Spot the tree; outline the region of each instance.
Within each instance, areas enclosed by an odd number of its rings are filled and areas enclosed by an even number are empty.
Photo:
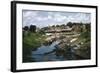
[[[42,29],[40,29],[39,32],[41,34],[45,34],[45,31]]]
[[[43,27],[42,30],[44,30],[44,31],[49,29],[49,27]]]
[[[32,32],[36,32],[36,26],[34,25],[30,25],[30,31]]]
[[[65,28],[65,24],[62,24],[61,27],[63,30]]]
[[[53,28],[55,28],[55,25],[52,25]]]
[[[28,25],[27,27],[26,25],[23,29],[23,30],[28,31],[29,29]]]
[[[71,28],[73,25],[73,23],[72,22],[68,22],[67,25],[68,26]]]
[[[84,24],[86,25],[86,29],[89,33],[91,29],[91,25],[89,24]]]
[[[58,25],[56,25],[56,27],[61,27]]]

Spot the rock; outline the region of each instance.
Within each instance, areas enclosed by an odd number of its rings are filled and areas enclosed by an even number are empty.
[[[78,38],[73,38],[75,39],[70,40],[71,43],[76,41]]]

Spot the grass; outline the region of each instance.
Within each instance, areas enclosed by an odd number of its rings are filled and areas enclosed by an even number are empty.
[[[31,52],[35,50],[37,50],[38,47],[41,46],[41,45],[44,41],[45,40],[45,36],[42,35],[44,34],[30,32],[28,32],[26,33],[28,34],[24,33],[23,38],[23,62],[32,61],[32,60],[26,57],[31,56]]]
[[[77,42],[81,43],[82,42],[84,44],[81,44],[79,49],[77,51],[79,52],[77,53],[81,53],[79,54],[87,59],[90,59],[91,53],[90,54],[91,48],[91,36],[89,31],[85,31],[87,32],[82,32],[77,41]]]
[[[29,35],[26,35],[23,40],[23,42],[25,45],[29,45],[28,49],[29,48],[35,48],[39,47],[44,40],[45,38],[45,37],[41,35],[43,34],[29,32]]]
[[[37,50],[38,47],[42,45],[40,44],[46,43],[45,39],[48,37],[42,33],[36,32],[37,33],[33,32],[35,33],[28,31],[29,32],[24,32],[23,37],[23,62],[29,62],[33,61],[31,62],[36,61],[29,57],[30,55],[31,57],[31,52]],[[91,41],[90,36],[91,38],[90,33],[90,31],[84,31],[86,32],[81,32],[79,37],[76,37],[79,39],[75,41],[77,42],[73,43],[74,44],[78,44],[82,42],[84,44],[80,44],[80,49],[78,49],[78,52],[81,54],[78,54],[84,56],[84,57],[89,59],[90,57],[90,53],[91,47],[90,46],[91,42],[90,44]],[[59,55],[62,55],[60,54],[65,55],[66,52],[69,52],[67,51],[71,49],[65,49],[63,50],[58,50],[55,52]],[[64,37],[65,35],[69,35],[65,33]],[[60,38],[63,39],[63,37]],[[71,32],[70,35],[72,34]]]

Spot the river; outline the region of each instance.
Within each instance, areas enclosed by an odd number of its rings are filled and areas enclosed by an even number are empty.
[[[57,45],[61,42],[59,41],[55,41],[50,45],[42,45],[38,48],[37,49],[36,51],[32,51],[32,58],[37,62],[50,61],[58,61],[71,60],[80,59],[80,57],[74,54],[74,50],[70,48],[70,52],[68,53],[67,51],[66,55],[61,55],[57,56],[56,53],[56,51],[54,51],[59,49],[55,47]]]

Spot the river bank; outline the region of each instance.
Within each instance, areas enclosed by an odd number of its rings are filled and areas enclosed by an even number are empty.
[[[34,62],[49,61],[57,61],[72,60],[77,60],[90,59],[90,38],[87,37],[89,37],[87,32],[79,34],[68,35],[66,34],[59,35],[61,34],[56,35],[56,36],[55,38],[55,34],[53,34],[49,36],[48,36],[44,34],[36,33],[32,33],[28,34],[24,37],[23,46],[24,46],[23,49],[23,62]]]

